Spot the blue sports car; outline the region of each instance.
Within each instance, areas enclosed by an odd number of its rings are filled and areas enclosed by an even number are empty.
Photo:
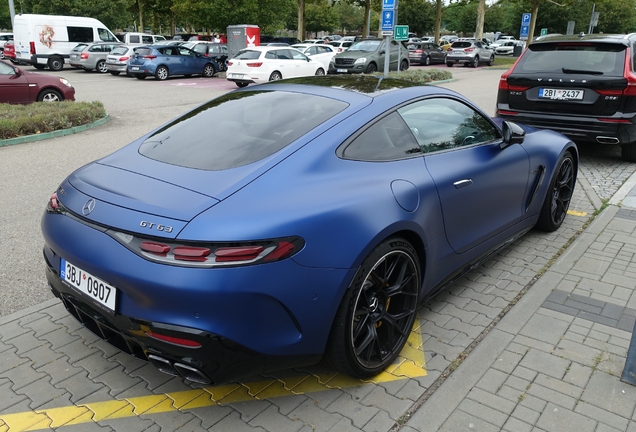
[[[100,337],[129,354],[150,361],[161,370],[197,382],[214,384],[263,372],[315,363],[322,359],[343,373],[362,378],[374,376],[392,363],[404,345],[415,320],[418,304],[533,227],[549,232],[558,229],[565,218],[576,181],[578,151],[574,143],[560,134],[490,118],[462,96],[446,89],[369,76],[332,76],[300,78],[241,89],[217,98],[147,134],[123,148],[72,173],[52,195],[42,219],[47,282],[71,314]]]

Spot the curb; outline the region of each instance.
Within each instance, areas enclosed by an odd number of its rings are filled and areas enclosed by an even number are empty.
[[[0,147],[30,142],[33,142],[47,139],[69,135],[85,131],[102,125],[106,123],[110,120],[110,116],[107,113],[106,117],[85,125],[78,126],[67,129],[58,130],[50,132],[38,134],[29,135],[21,137],[0,140]]]

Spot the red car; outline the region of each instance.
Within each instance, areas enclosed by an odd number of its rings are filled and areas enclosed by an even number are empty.
[[[0,103],[23,104],[38,101],[52,102],[66,100],[74,100],[75,89],[72,86],[66,79],[56,76],[37,72],[27,72],[4,61],[0,61]]]
[[[15,63],[16,61],[15,47],[14,42],[13,40],[6,41],[3,50],[3,54],[4,58],[8,58],[11,62]]]

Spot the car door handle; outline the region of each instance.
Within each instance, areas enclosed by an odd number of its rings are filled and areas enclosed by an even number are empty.
[[[465,180],[461,180],[454,183],[454,185],[456,189],[460,189],[467,186],[472,185],[473,181],[472,179],[463,179]]]

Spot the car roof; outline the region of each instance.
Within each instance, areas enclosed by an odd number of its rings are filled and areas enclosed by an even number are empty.
[[[590,34],[568,35],[561,35],[545,36],[538,40],[532,42],[531,45],[558,42],[577,42],[581,41],[590,42],[595,42],[618,43],[628,46],[630,37],[636,36],[633,32],[632,34]]]

